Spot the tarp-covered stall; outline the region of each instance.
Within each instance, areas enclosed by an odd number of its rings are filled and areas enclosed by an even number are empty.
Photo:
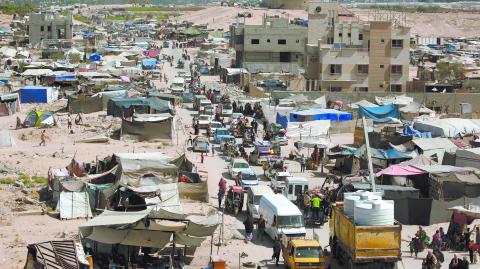
[[[23,103],[50,103],[57,100],[59,94],[58,90],[52,87],[45,87],[29,86],[25,86],[27,87],[20,88],[19,92],[20,96],[20,102]]]
[[[124,119],[122,119],[122,130],[121,132],[123,137],[128,137],[133,138],[139,141],[147,141],[157,139],[164,139],[171,140],[173,135],[173,117],[169,115],[155,114],[135,114],[132,121]]]
[[[123,118],[132,117],[135,113],[139,114],[160,113],[166,113],[171,112],[171,107],[169,102],[158,98],[153,97],[151,98],[113,98],[108,101],[107,110],[107,115],[111,115],[117,117],[125,117]]]

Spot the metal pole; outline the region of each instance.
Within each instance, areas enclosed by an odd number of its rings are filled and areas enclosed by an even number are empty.
[[[362,116],[362,120],[364,132],[365,140],[366,151],[367,155],[369,172],[369,179],[372,186],[372,191],[375,192],[376,192],[375,180],[373,172],[373,166],[371,156],[369,141],[368,132],[366,124],[366,120],[364,116]]]

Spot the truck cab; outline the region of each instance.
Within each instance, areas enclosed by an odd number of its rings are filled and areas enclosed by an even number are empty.
[[[312,268],[325,269],[330,268],[330,260],[328,252],[323,249],[318,241],[313,239],[302,239],[296,238],[282,237],[282,250],[284,261],[287,267],[288,268],[293,269]]]

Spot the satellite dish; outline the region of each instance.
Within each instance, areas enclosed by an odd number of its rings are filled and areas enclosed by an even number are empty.
[[[315,9],[315,12],[320,13],[322,10],[323,9],[319,6],[318,5]]]

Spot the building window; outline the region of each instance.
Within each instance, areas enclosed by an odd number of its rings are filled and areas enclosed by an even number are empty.
[[[44,31],[44,26],[40,26],[40,31],[44,32],[42,31]]]
[[[392,48],[403,48],[403,40],[401,39],[393,39],[392,42]]]
[[[331,37],[327,37],[327,44],[333,44],[334,39]]]
[[[338,35],[340,37],[344,36],[342,35],[344,34],[340,32]]]
[[[52,31],[52,27],[51,26],[47,26],[47,31],[50,32]]]
[[[384,44],[385,43],[385,39],[381,39],[381,43]]]
[[[401,92],[402,90],[402,85],[400,84],[394,84],[390,85],[390,91],[393,92]]]
[[[267,39],[267,43],[270,43],[270,39]]]
[[[384,67],[383,63],[382,65],[379,65],[379,66],[382,70]]]
[[[260,43],[259,39],[251,39],[251,44],[259,44]]]
[[[384,88],[384,85],[383,84],[379,84],[380,89],[381,88]]]
[[[368,92],[368,87],[357,87],[357,91],[360,92]]]
[[[299,40],[296,40],[296,43],[299,43]]]
[[[331,64],[330,67],[330,74],[341,74],[342,70],[342,65],[338,64]]]
[[[358,36],[358,40],[361,41],[363,40],[363,34],[359,34]]]
[[[350,38],[351,37],[351,33],[349,33],[346,35]]]
[[[333,87],[330,87],[330,91],[333,92],[341,92],[342,90],[342,88],[337,86]]]
[[[279,39],[278,42],[279,45],[286,45],[287,43],[285,39]]]
[[[402,66],[400,65],[392,65],[391,68],[391,73],[394,74],[402,74]]]
[[[357,73],[362,74],[368,74],[368,70],[369,66],[367,65],[357,65]]]

